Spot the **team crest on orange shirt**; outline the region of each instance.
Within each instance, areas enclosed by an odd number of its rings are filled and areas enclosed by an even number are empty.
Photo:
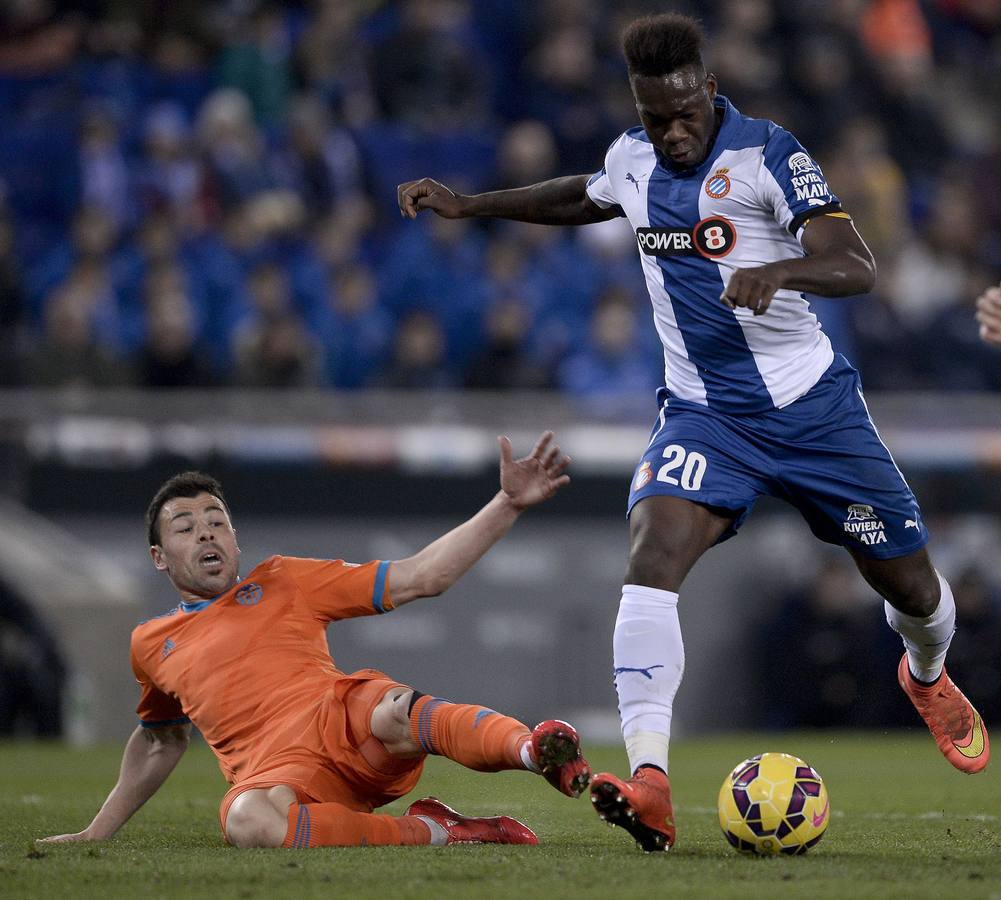
[[[633,490],[640,490],[650,482],[652,478],[652,469],[649,461],[644,461],[637,471],[634,479]]]
[[[235,598],[239,604],[246,606],[252,606],[257,604],[263,598],[263,590],[262,586],[256,583],[248,583],[239,589],[236,594]]]
[[[728,176],[729,168],[721,167],[712,175],[708,179],[705,184],[705,190],[707,195],[714,199],[719,199],[727,195],[731,187],[731,182]]]

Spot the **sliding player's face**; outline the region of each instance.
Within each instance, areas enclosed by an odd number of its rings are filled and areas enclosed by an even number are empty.
[[[172,583],[182,595],[205,599],[217,596],[236,583],[238,575],[239,551],[234,530],[224,506],[219,499],[207,493],[200,493],[195,498],[178,497],[165,502],[159,514],[160,544],[149,549],[156,569],[166,571]]]
[[[697,166],[703,162],[708,154],[715,127],[714,99],[717,91],[715,76],[707,75],[703,67],[696,65],[689,65],[663,76],[632,76],[630,82],[637,108],[644,128],[653,145],[675,165],[688,168]]]

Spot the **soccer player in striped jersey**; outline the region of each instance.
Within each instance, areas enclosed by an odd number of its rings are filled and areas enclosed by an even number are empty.
[[[636,20],[624,30],[623,47],[640,124],[616,138],[597,173],[563,177],[521,188],[464,197],[428,177],[399,186],[400,213],[410,218],[427,209],[445,217],[495,217],[553,225],[583,225],[624,215],[632,226],[653,309],[653,323],[664,346],[665,376],[652,436],[633,477],[628,503],[631,546],[613,639],[614,670],[625,743],[633,774],[627,781],[605,772],[594,777],[591,799],[602,818],[625,827],[645,850],[667,850],[676,840],[667,765],[673,701],[682,678],[684,654],[677,608],[679,591],[690,568],[711,546],[734,535],[760,494],[776,496],[797,506],[817,538],[845,546],[868,583],[884,598],[888,622],[904,639],[897,677],[950,762],[964,772],[979,772],[987,763],[990,743],[979,715],[946,675],[943,664],[956,621],[952,593],[925,551],[928,534],[917,502],[869,418],[857,371],[834,350],[809,306],[809,294],[833,297],[864,294],[875,284],[875,262],[816,162],[791,134],[772,122],[745,117],[722,95],[702,59],[702,29],[692,18],[668,13]]]
[[[529,456],[514,460],[510,441],[501,437],[500,490],[477,514],[408,559],[362,563],[272,556],[241,579],[238,573],[240,551],[220,484],[201,472],[184,473],[165,482],[146,511],[150,551],[155,568],[166,573],[182,599],[177,609],[139,625],[132,635],[132,666],[141,688],[140,723],[126,744],[119,780],[90,825],[81,832],[50,837],[49,842],[109,839],[160,788],[184,752],[193,722],[209,744],[230,787],[218,813],[225,840],[238,847],[289,847],[472,843],[536,844],[536,835],[510,816],[467,817],[431,797],[412,803],[403,816],[375,814],[374,809],[414,789],[428,754],[442,755],[480,772],[520,768],[538,773],[563,793],[576,798],[586,787],[591,776],[573,727],[550,719],[531,730],[518,721],[481,706],[454,703],[418,692],[371,668],[348,674],[337,669],[327,647],[326,625],[339,619],[386,613],[409,601],[443,593],[510,529],[522,511],[545,500],[568,482],[568,459],[547,431]]]

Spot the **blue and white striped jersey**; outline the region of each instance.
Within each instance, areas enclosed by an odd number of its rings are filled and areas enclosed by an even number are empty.
[[[633,227],[653,308],[654,322],[665,350],[665,381],[669,394],[731,414],[752,414],[786,406],[807,392],[834,361],[831,345],[802,292],[779,290],[765,315],[755,317],[749,309],[730,310],[719,298],[734,270],[806,255],[798,239],[807,220],[815,214],[841,209],[819,167],[790,134],[772,122],[744,117],[725,97],[717,96],[715,104],[726,111],[710,155],[698,168],[680,169],[661,159],[641,126],[627,131],[609,147],[603,168],[588,181],[588,196],[602,208],[619,205]]]

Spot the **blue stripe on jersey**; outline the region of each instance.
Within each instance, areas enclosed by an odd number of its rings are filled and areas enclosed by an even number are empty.
[[[792,180],[793,174],[789,166],[789,158],[794,154],[800,153],[811,159],[802,146],[789,132],[773,125],[763,152],[764,164],[782,190],[794,218],[790,226],[790,231],[795,235],[805,218],[817,214],[840,209],[840,202],[827,185],[819,168],[815,165],[809,172],[817,177],[828,192],[823,197],[811,199],[797,197],[796,188]]]
[[[384,605],[384,600],[385,588],[388,570],[390,564],[389,561],[381,561],[378,567],[373,592],[373,605],[376,611],[381,614],[386,612]]]
[[[678,256],[657,259],[676,320],[688,354],[705,386],[708,406],[736,414],[761,410],[763,404],[771,406],[771,398],[758,369],[741,327],[733,313],[719,298],[724,287],[717,263],[699,256]],[[690,227],[700,220],[699,202],[702,188],[702,173],[728,144],[734,116],[730,114],[721,129],[710,158],[690,175],[674,173],[666,176],[657,171],[650,179],[648,195],[648,218],[651,227]],[[718,360],[722,372],[707,368],[698,361]]]
[[[586,186],[589,186],[606,174],[606,170],[603,166],[599,171],[593,174],[588,180]]]
[[[650,144],[652,143],[643,126],[635,126],[624,133],[629,137],[636,140]]]
[[[728,134],[727,142],[725,147],[721,147],[718,139],[713,148],[719,147],[720,151],[725,150],[738,150],[766,146],[770,136],[777,128],[774,123],[769,120],[747,118],[740,114],[725,97],[717,96],[716,106],[722,105],[726,112],[733,120],[733,128]]]

